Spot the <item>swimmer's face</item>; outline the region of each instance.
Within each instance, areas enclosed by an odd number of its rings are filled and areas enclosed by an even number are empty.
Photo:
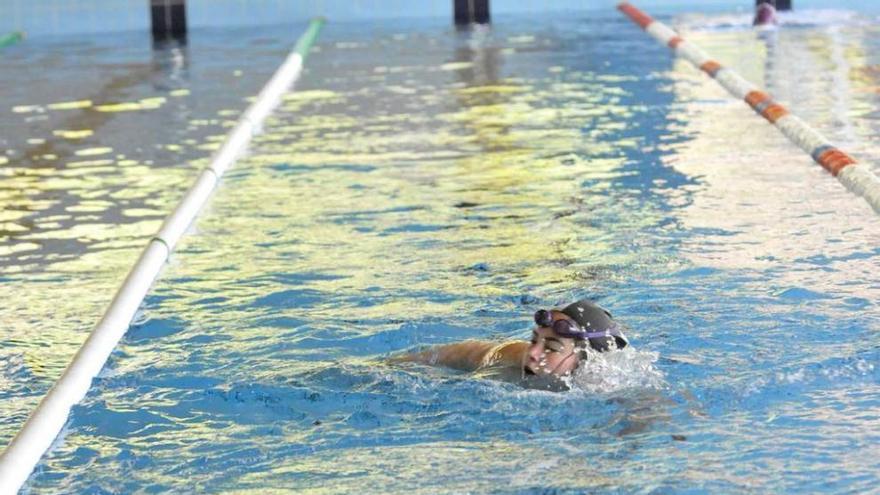
[[[553,375],[558,376],[564,376],[569,374],[577,367],[580,358],[575,339],[558,335],[549,327],[536,327],[533,332],[531,341],[523,366],[525,373],[543,376]],[[570,320],[569,317],[558,311],[551,311],[553,321],[564,319]]]

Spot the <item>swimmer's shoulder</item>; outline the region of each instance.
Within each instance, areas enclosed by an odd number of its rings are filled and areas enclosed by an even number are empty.
[[[497,366],[508,367],[518,367],[522,365],[525,356],[528,350],[529,343],[524,341],[507,341],[493,346],[487,350],[482,360],[481,367]]]

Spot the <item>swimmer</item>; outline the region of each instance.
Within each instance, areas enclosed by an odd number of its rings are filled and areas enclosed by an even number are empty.
[[[612,351],[624,348],[629,344],[610,312],[588,300],[580,300],[561,309],[539,310],[534,315],[535,327],[532,332],[531,341],[511,341],[498,344],[490,342],[474,340],[434,347],[421,352],[409,354],[391,359],[397,362],[414,362],[485,374],[498,378],[522,382],[526,385],[557,390],[567,388],[567,378],[594,353]]]
[[[753,26],[770,26],[778,24],[778,21],[774,4],[768,1],[764,1],[756,5],[755,14],[753,22]]]

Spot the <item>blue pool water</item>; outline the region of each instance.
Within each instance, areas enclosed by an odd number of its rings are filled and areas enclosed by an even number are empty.
[[[876,214],[740,102],[611,10],[599,14],[500,18],[491,31],[455,32],[446,19],[327,25],[301,82],[221,187],[152,290],[138,319],[27,485],[33,493],[229,492],[364,493],[662,493],[871,492],[880,480],[880,321]],[[134,35],[124,52],[104,38],[52,39],[4,52],[3,70],[20,81],[2,93],[4,236],[0,262],[0,317],[0,444],[7,443],[83,341],[139,250],[296,36],[288,28],[253,32],[194,31],[186,50],[156,50]],[[867,164],[878,163],[878,29],[870,16],[840,10],[798,13],[775,33],[754,33],[746,13],[660,16],[721,61],[776,95],[789,108]],[[567,393],[543,392],[443,369],[387,363],[396,352],[468,339],[526,339],[534,310],[582,297],[598,299],[627,327],[633,349],[592,362]]]

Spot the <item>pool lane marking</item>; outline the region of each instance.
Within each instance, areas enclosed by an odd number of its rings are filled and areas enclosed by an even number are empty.
[[[880,179],[866,166],[858,163],[854,158],[835,146],[827,139],[777,102],[769,95],[740,76],[733,70],[725,67],[661,22],[655,20],[645,13],[627,2],[618,4],[618,9],[659,42],[669,47],[680,57],[685,59],[714,79],[734,96],[744,101],[757,113],[779,129],[787,138],[812,157],[814,161],[834,176],[850,191],[866,200],[876,213],[880,213]]]
[[[282,100],[283,94],[299,79],[305,57],[324,23],[324,19],[314,19],[287,58],[257,96],[257,100],[249,107],[213,157],[210,165],[202,171],[175,209],[166,219],[156,235],[149,242],[134,265],[103,316],[57,382],[47,394],[0,456],[0,495],[16,493],[25,483],[42,456],[50,447],[67,421],[71,408],[86,395],[95,376],[100,372],[111,353],[127,330],[148,291],[180,239],[209,198],[224,171],[230,167],[243,152],[266,118]]]

